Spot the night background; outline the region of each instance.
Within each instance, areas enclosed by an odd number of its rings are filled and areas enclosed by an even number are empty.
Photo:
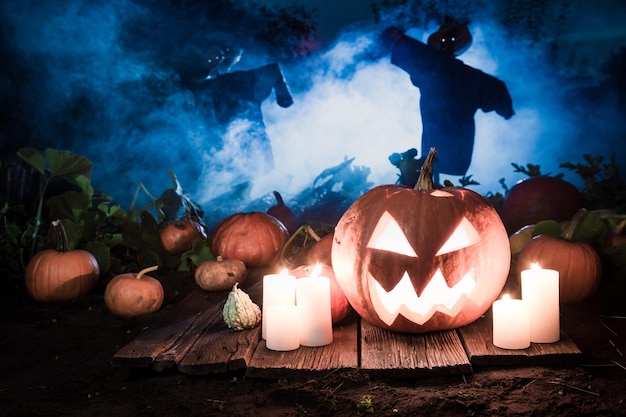
[[[92,184],[127,208],[139,183],[155,196],[173,185],[167,171],[171,168],[188,194],[208,212],[208,225],[236,210],[264,209],[273,203],[272,190],[278,190],[297,211],[329,192],[340,194],[347,203],[374,185],[397,182],[399,171],[387,158],[392,154],[419,147],[421,131],[418,89],[412,86],[406,73],[390,63],[389,55],[377,52],[375,40],[387,26],[401,27],[406,34],[424,42],[448,15],[468,22],[474,43],[458,59],[507,83],[516,114],[509,120],[479,110],[476,114],[476,144],[468,174],[475,183],[469,187],[483,194],[502,192],[526,175],[514,171],[511,163],[540,165],[542,174],[561,174],[581,188],[581,178],[559,164],[583,162],[583,154],[602,156],[607,163],[613,154],[619,167],[625,163],[624,138],[626,35],[626,5],[620,1],[573,2],[521,1],[475,2],[386,0],[377,2],[311,2],[150,1],[146,0],[84,1],[4,1],[0,6],[2,46],[2,104],[1,134],[3,155],[11,157],[20,146],[66,149],[92,160]],[[279,107],[273,91],[260,102],[261,120],[245,113],[220,127],[195,95],[211,70],[206,60],[215,48],[242,52],[241,59],[220,73],[251,70],[274,62],[279,65],[294,102],[290,107]],[[245,142],[259,131],[268,138],[274,161],[273,169],[263,165],[257,152]],[[456,185],[460,177],[448,177]]]

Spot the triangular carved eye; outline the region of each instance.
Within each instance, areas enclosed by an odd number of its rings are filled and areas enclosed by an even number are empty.
[[[462,249],[470,246],[476,243],[480,240],[480,236],[468,219],[464,217],[452,234],[435,255],[440,255]]]
[[[388,212],[384,212],[381,216],[371,237],[366,247],[380,250],[393,252],[395,253],[417,258],[417,255],[411,246],[401,228],[394,218]]]

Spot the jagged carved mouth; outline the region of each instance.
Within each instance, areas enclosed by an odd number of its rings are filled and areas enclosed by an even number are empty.
[[[394,288],[387,292],[374,277],[369,277],[370,296],[373,304],[377,306],[376,310],[380,319],[389,326],[401,315],[417,324],[421,325],[428,321],[437,311],[454,317],[462,310],[476,284],[473,274],[473,270],[464,275],[453,287],[449,287],[441,271],[437,270],[427,286],[423,290],[421,297],[417,295],[407,272]]]

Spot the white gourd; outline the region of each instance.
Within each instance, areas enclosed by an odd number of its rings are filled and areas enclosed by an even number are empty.
[[[260,323],[261,319],[261,311],[258,305],[257,305],[250,299],[249,295],[242,290],[238,288],[238,283],[235,283],[227,298],[226,302],[223,308],[223,318],[228,327],[237,330],[252,329]]]

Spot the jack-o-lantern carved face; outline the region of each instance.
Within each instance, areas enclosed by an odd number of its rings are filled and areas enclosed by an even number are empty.
[[[336,227],[332,253],[332,261],[338,281],[355,310],[368,321],[381,327],[404,332],[422,332],[454,328],[471,323],[487,311],[504,286],[510,266],[510,252],[507,233],[497,213],[481,195],[465,189],[455,188],[423,191],[397,186],[387,185],[374,188],[360,198],[346,211]]]

